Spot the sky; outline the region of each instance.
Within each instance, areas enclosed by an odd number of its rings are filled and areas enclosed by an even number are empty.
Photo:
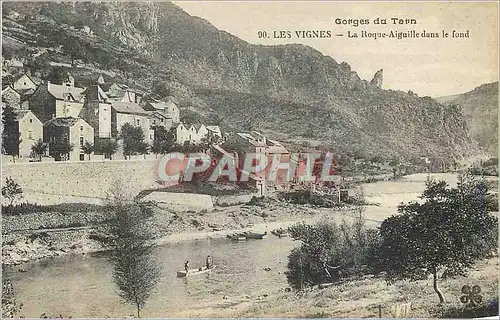
[[[411,90],[421,96],[444,96],[467,92],[482,84],[498,81],[498,2],[381,2],[285,1],[266,2],[260,1],[205,1],[201,2],[183,1],[174,1],[187,13],[207,20],[214,26],[250,43],[271,45],[275,44],[298,43],[308,45],[335,59],[338,63],[347,62],[362,79],[371,80],[377,70],[384,69],[384,79],[383,88],[406,91]],[[360,37],[363,31],[370,33],[408,32],[413,30],[420,35],[424,30],[428,33],[438,33],[440,38],[396,39],[392,38],[378,39],[371,37]],[[331,31],[331,38],[298,38],[294,32],[306,30]],[[416,24],[393,24],[391,18],[414,19]],[[274,38],[275,31],[291,31],[292,38]],[[468,30],[469,38],[452,38],[452,30],[463,33]],[[368,20],[369,24],[361,25],[347,24],[349,19]],[[386,19],[387,24],[374,24],[375,18]],[[259,38],[259,31],[265,31],[270,38]],[[348,37],[348,31],[352,37],[355,32],[359,38]],[[448,35],[448,39],[442,36],[443,29]]]

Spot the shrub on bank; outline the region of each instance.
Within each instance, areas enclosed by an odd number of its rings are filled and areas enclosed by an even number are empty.
[[[373,272],[373,256],[378,247],[379,240],[376,231],[365,227],[362,216],[353,223],[344,222],[339,225],[327,222],[321,222],[315,225],[309,225],[302,223],[293,226],[289,228],[290,235],[296,240],[302,241],[302,245],[292,251],[289,257],[287,276],[290,285],[296,289],[303,289],[308,286],[328,282],[335,282],[343,278],[355,276],[359,276]]]
[[[456,306],[458,305],[448,306],[443,308],[435,311],[435,316],[441,318],[474,318],[494,316],[498,316],[499,312],[498,301],[498,297],[492,297],[487,301],[475,306],[470,306],[464,305]]]
[[[69,213],[73,213],[77,212],[82,213],[93,212],[101,210],[105,207],[101,205],[82,203],[66,203],[54,205],[41,205],[25,202],[13,205],[2,205],[2,215],[8,216],[50,212]]]
[[[278,194],[278,199],[284,201],[294,204],[304,205],[305,204],[309,204],[321,207],[333,208],[336,207],[341,207],[345,204],[339,201],[335,195],[319,195],[309,190],[296,190],[298,191],[286,192],[282,192]]]

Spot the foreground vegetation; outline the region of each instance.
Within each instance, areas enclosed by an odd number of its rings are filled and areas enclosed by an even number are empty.
[[[402,204],[398,207],[398,214],[385,219],[377,230],[366,228],[362,208],[353,223],[344,222],[339,225],[334,223],[324,222],[314,225],[299,224],[289,228],[292,237],[302,242],[301,246],[293,250],[289,257],[287,277],[291,286],[299,290],[303,290],[314,285],[326,283],[336,285],[347,279],[358,278],[368,275],[383,275],[388,285],[403,280],[420,281],[432,276],[433,289],[442,305],[446,300],[439,284],[443,279],[466,275],[476,262],[491,257],[498,247],[498,217],[489,214],[495,200],[488,192],[488,184],[485,180],[469,175],[461,175],[456,188],[449,188],[445,181],[428,181],[426,189],[421,196],[421,201]],[[481,304],[473,299],[468,305],[479,310],[462,310],[455,308],[444,312],[443,315],[490,312],[493,308]],[[488,298],[499,299],[498,295]]]
[[[258,317],[275,318],[279,317],[314,318],[364,318],[379,318],[379,305],[382,318],[466,318],[479,317],[497,314],[499,308],[489,301],[491,297],[496,297],[498,293],[498,257],[477,262],[473,267],[467,277],[445,278],[441,283],[441,290],[447,294],[448,304],[440,304],[436,299],[432,286],[427,280],[409,281],[398,281],[388,286],[383,276],[368,276],[346,278],[335,285],[322,289],[315,287],[299,292],[286,292],[249,306],[243,305],[232,310],[219,309],[213,310],[201,310],[192,316],[208,317],[212,316],[237,317]],[[474,308],[468,307],[460,302],[462,285],[480,285],[483,301],[480,306]]]

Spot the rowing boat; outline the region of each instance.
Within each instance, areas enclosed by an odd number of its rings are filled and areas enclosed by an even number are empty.
[[[177,277],[184,277],[202,274],[209,272],[210,272],[217,267],[215,265],[210,268],[202,267],[203,268],[193,269],[189,269],[188,273],[187,271],[187,274],[185,270],[179,271],[177,271]]]
[[[227,239],[228,238],[234,241],[245,241],[246,239],[246,237],[242,235],[238,234],[230,234],[232,235],[227,235]]]
[[[244,232],[242,235],[246,237],[248,239],[263,239],[267,238],[267,232],[263,233],[248,232]]]

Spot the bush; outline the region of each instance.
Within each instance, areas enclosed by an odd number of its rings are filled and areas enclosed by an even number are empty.
[[[103,206],[94,204],[78,203],[66,203],[54,205],[41,205],[24,202],[19,204],[2,206],[2,214],[7,216],[12,215],[20,215],[37,213],[52,212],[66,213],[83,212],[93,212],[101,210],[104,208]]]
[[[296,289],[303,289],[304,287],[326,282],[334,282],[346,277],[359,276],[372,272],[374,258],[379,242],[376,230],[366,229],[362,215],[353,223],[344,222],[339,225],[333,223],[321,222],[316,225],[297,224],[289,228],[289,232],[294,239],[302,241],[302,245],[290,252],[288,265],[287,278],[290,285]]]
[[[499,312],[498,303],[498,297],[493,297],[486,302],[477,306],[451,306],[441,310],[435,312],[437,317],[444,318],[473,318],[493,316],[498,316]]]
[[[309,190],[297,190],[299,191],[287,192],[283,192],[278,194],[278,199],[284,201],[294,204],[309,204],[329,208],[342,206],[343,204],[338,202],[335,196],[319,195]]]

